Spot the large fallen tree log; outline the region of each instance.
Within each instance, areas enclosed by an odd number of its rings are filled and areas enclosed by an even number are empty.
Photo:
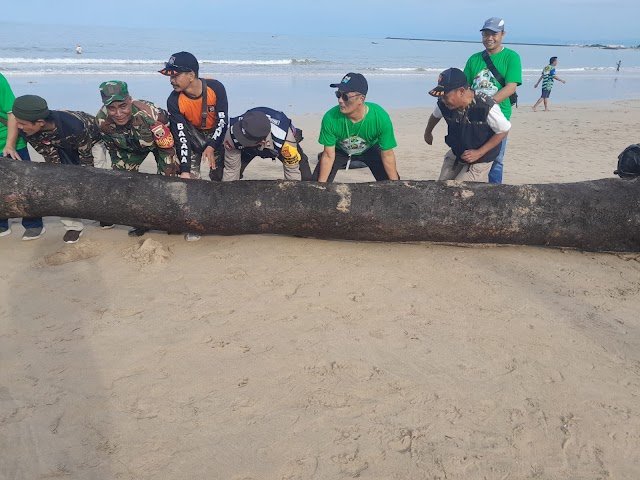
[[[0,159],[0,217],[47,216],[67,216],[170,231],[211,233],[224,235],[263,233],[370,241],[424,241],[466,243],[490,243],[570,247],[595,251],[640,251],[640,180],[607,179],[569,184],[512,185],[425,181],[410,181],[352,184],[321,184],[313,182],[243,181],[224,183],[180,179],[61,165],[41,164]]]

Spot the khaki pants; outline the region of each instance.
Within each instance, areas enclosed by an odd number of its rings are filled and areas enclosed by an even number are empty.
[[[92,153],[94,160],[94,167],[99,168],[107,169],[111,169],[111,160],[107,156],[107,152],[104,143],[98,141],[92,148]]]
[[[452,180],[468,182],[488,182],[488,176],[492,163],[476,163],[470,164],[463,162],[456,162],[456,157],[450,149],[445,155],[439,178],[438,180]]]

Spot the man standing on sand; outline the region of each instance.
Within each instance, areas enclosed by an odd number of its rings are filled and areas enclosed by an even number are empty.
[[[510,121],[512,110],[512,106],[510,98],[516,91],[516,87],[522,84],[522,69],[520,57],[515,51],[502,46],[502,42],[506,32],[504,28],[505,22],[501,18],[493,17],[486,21],[481,29],[482,39],[485,50],[472,55],[466,62],[464,72],[472,89],[489,95],[498,103],[506,119]],[[501,151],[493,162],[489,176],[489,183],[502,183],[503,173],[503,162],[507,138],[501,142]]]
[[[53,111],[49,110],[46,100],[36,95],[26,95],[16,98],[13,107],[13,113],[16,119],[17,126],[29,143],[44,159],[48,163],[58,163],[82,166],[94,166],[93,148],[101,139],[94,117],[84,112],[60,111]],[[82,234],[84,225],[81,219],[60,218],[66,230],[63,241],[70,244],[76,243]]]
[[[501,144],[511,127],[493,98],[470,89],[465,74],[457,68],[450,68],[440,74],[438,84],[429,94],[439,99],[425,129],[424,138],[427,144],[433,145],[433,130],[442,117],[448,123],[448,133],[444,140],[450,149],[445,155],[439,179],[478,182],[487,182],[491,164],[499,153]]]
[[[9,84],[4,76],[0,73],[0,148],[3,156],[11,158],[15,160],[30,161],[30,157],[25,139],[18,137],[18,129],[16,119],[12,112],[15,97]],[[25,229],[22,240],[34,240],[39,238],[45,231],[42,218],[22,218],[22,224]],[[12,233],[8,219],[0,219],[0,237],[6,236]]]
[[[556,76],[557,57],[550,57],[549,65],[544,68],[540,77],[534,86],[536,89],[542,80],[542,91],[541,96],[532,108],[534,112],[535,112],[540,103],[544,101],[544,111],[548,111],[548,101],[554,81],[557,80],[565,85],[566,81]]]
[[[174,140],[169,127],[169,117],[166,111],[145,100],[133,100],[128,91],[126,82],[113,80],[101,83],[100,89],[103,105],[96,116],[96,121],[103,140],[110,154],[113,169],[138,172],[141,165],[150,152],[154,154],[159,174],[184,178],[190,178],[188,165],[181,168],[174,146]],[[129,229],[129,236],[143,236],[149,229],[138,227]],[[104,229],[112,225],[101,224]]]
[[[338,100],[338,105],[329,110],[322,119],[319,143],[325,147],[313,174],[313,179],[322,182],[333,182],[338,169],[343,168],[348,169],[352,159],[361,161],[369,168],[377,181],[398,180],[399,176],[397,170],[394,149],[397,145],[391,120],[387,112],[377,104],[365,102],[368,89],[368,84],[364,76],[358,73],[349,73],[338,83],[329,86],[338,89],[335,93]]]

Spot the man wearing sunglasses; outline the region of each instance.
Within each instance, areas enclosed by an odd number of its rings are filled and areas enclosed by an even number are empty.
[[[516,87],[522,84],[522,69],[520,56],[514,51],[503,46],[502,42],[506,33],[504,28],[505,24],[504,20],[496,17],[492,17],[486,21],[481,29],[482,40],[485,50],[472,55],[467,61],[464,70],[467,79],[473,90],[481,92],[492,97],[499,105],[506,119],[510,120],[512,112],[512,104],[510,97],[516,93]],[[503,173],[503,161],[507,139],[505,138],[501,144],[501,151],[493,163],[489,175],[489,183],[502,183]]]
[[[399,180],[394,149],[397,145],[391,120],[387,112],[379,105],[365,101],[368,90],[368,84],[364,76],[358,73],[347,73],[339,83],[330,85],[331,88],[337,88],[338,105],[334,107],[325,114],[322,120],[319,142],[324,148],[313,174],[313,179],[322,182],[332,182],[340,168],[349,169],[352,159],[360,161],[368,167],[377,181]]]
[[[169,96],[167,102],[172,132],[176,139],[181,173],[190,172],[192,178],[200,178],[200,167],[203,159],[210,165],[210,180],[221,181],[223,172],[222,157],[223,150],[222,143],[227,129],[228,115],[228,102],[225,88],[222,83],[214,79],[199,79],[199,63],[193,54],[184,51],[173,54],[159,73],[169,77],[173,91]]]

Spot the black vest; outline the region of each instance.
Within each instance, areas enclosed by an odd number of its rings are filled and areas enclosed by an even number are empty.
[[[448,125],[448,134],[445,138],[445,142],[452,150],[457,160],[462,161],[460,157],[467,150],[474,150],[483,146],[495,133],[487,123],[488,113],[496,103],[492,98],[477,91],[474,99],[464,111],[448,109],[441,99],[437,102],[439,108]],[[484,163],[493,162],[500,152],[501,145],[499,144],[474,163]]]
[[[291,120],[282,112],[266,107],[256,107],[248,111],[259,111],[264,113],[268,116],[271,123],[271,133],[274,149],[261,149],[254,147],[245,147],[239,143],[231,133],[235,148],[243,151],[246,155],[250,155],[265,158],[275,158],[280,154],[289,130],[292,126]],[[231,118],[230,125],[235,125],[242,117]]]

